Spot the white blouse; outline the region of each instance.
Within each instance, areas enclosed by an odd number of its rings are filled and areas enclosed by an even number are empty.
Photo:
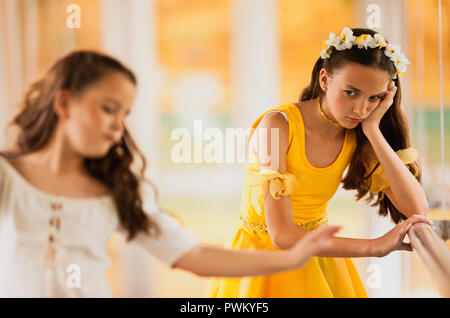
[[[107,244],[112,233],[116,230],[126,236],[126,231],[121,227],[112,196],[81,199],[58,196],[41,191],[28,182],[4,157],[0,156],[0,297],[112,297],[106,278],[106,271],[111,264],[107,252]],[[144,206],[145,209],[157,223],[162,231],[158,238],[151,238],[144,233],[140,233],[130,242],[135,242],[155,257],[170,267],[182,256],[201,242],[187,232],[171,217],[161,212],[153,205]]]

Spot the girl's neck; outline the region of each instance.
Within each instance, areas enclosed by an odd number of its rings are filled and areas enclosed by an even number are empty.
[[[310,130],[318,133],[322,136],[329,138],[338,138],[345,135],[346,127],[337,127],[333,125],[322,117],[319,110],[318,103],[318,98],[310,100],[297,103],[297,105],[302,109],[302,114],[305,118],[305,127]],[[326,103],[322,97],[322,107],[326,115],[330,118],[329,112]]]
[[[83,173],[85,169],[83,164],[84,158],[74,152],[65,139],[55,132],[46,145],[42,148],[29,154],[24,155],[25,162],[37,167],[41,167],[54,175],[70,175]]]

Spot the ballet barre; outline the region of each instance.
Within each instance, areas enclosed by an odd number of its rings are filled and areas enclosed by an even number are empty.
[[[408,232],[413,250],[427,269],[431,277],[435,287],[441,296],[446,298],[450,297],[450,251],[445,241],[435,233],[429,225],[421,222],[412,225]],[[440,222],[434,220],[432,222]]]

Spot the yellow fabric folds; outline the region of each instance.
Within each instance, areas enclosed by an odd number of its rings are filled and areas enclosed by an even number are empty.
[[[276,200],[280,199],[280,196],[288,196],[300,186],[295,175],[288,173],[282,174],[277,171],[270,169],[262,169],[260,173],[255,171],[250,172],[248,181],[251,188],[251,202],[257,213],[261,216],[263,215],[258,199],[259,197],[265,198],[267,191],[270,191],[271,196]]]
[[[389,183],[380,164],[376,169],[372,174],[370,178],[367,179],[369,190],[372,193],[377,194],[381,191],[380,200],[384,199],[384,194],[382,191],[389,187]],[[415,178],[418,174],[418,170],[415,165],[411,165],[418,159],[419,152],[414,148],[410,147],[409,148],[403,149],[396,151],[397,156],[401,159],[404,164],[408,166]],[[378,160],[374,160],[367,166],[366,171],[368,175],[379,162]]]

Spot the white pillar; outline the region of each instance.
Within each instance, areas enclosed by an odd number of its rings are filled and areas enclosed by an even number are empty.
[[[276,107],[280,101],[280,56],[279,52],[280,48],[278,30],[279,25],[278,16],[278,2],[274,0],[231,0],[231,85],[233,117],[237,127],[248,128],[262,112],[272,107]]]
[[[117,57],[134,71],[138,80],[138,94],[129,119],[127,125],[137,144],[147,160],[148,166],[146,176],[158,184],[159,176],[158,154],[160,149],[159,142],[159,126],[157,96],[159,79],[159,70],[157,66],[155,26],[155,2],[151,0],[103,0],[102,11],[103,49],[108,53]],[[135,246],[128,244],[124,249],[124,269],[128,287],[128,297],[153,297],[154,291],[151,287],[157,285],[157,277],[150,271],[154,266],[153,261],[144,251]]]
[[[39,30],[40,29],[35,26],[39,25],[39,5],[38,0],[31,0],[27,1],[23,11],[24,19],[24,32],[25,36],[24,45],[24,59],[26,74],[24,74],[24,79],[25,85],[37,80],[39,61],[39,41],[40,37]]]
[[[10,142],[4,139],[5,129],[8,121],[12,120],[11,116],[17,111],[24,87],[24,74],[23,51],[22,22],[20,19],[20,9],[17,2],[13,0],[7,0],[0,3],[0,7],[1,11],[0,16],[0,69],[2,70],[0,73],[0,150],[5,146],[10,146]]]

